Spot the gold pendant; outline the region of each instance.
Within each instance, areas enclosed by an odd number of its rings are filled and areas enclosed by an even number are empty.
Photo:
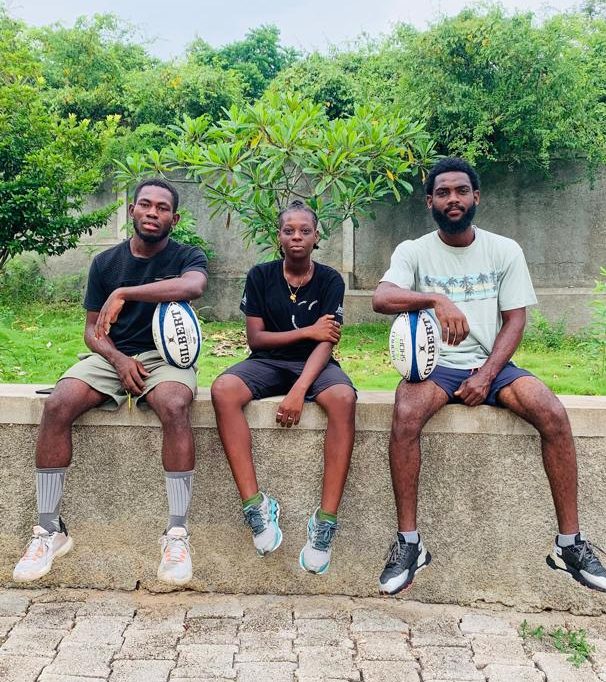
[[[291,293],[289,298],[292,302],[296,302],[296,295],[295,293]]]

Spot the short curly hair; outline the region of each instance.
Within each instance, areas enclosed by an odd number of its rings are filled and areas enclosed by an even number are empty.
[[[428,174],[425,184],[425,190],[427,195],[432,195],[434,190],[435,180],[438,175],[449,172],[462,172],[468,175],[471,184],[474,191],[480,189],[480,180],[477,171],[464,159],[456,157],[446,157],[437,162],[431,169]]]

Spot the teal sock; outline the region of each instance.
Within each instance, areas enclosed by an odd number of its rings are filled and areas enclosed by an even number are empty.
[[[323,511],[320,507],[316,512],[316,516],[319,521],[329,521],[335,523],[337,522],[337,515]]]
[[[263,500],[263,495],[259,490],[256,494],[242,501],[242,506],[247,507],[251,505],[259,505]]]

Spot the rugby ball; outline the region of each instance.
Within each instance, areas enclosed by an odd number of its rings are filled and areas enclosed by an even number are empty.
[[[389,338],[389,347],[392,364],[405,380],[412,382],[417,382],[426,380],[436,366],[439,358],[441,339],[439,326],[432,316],[425,310],[398,314],[392,325]]]
[[[185,301],[178,302],[166,302],[158,303],[154,312],[152,323],[152,330],[154,342],[159,353],[168,364],[185,369],[193,366],[197,359],[201,348],[202,336],[200,325],[193,308]]]

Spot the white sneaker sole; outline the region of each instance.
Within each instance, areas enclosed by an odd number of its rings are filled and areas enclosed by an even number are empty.
[[[73,541],[71,536],[67,536],[67,540],[63,546],[56,552],[51,560],[45,567],[34,573],[30,573],[26,576],[22,575],[21,576],[13,574],[13,581],[18,583],[31,582],[39,579],[49,573],[52,567],[54,560],[67,554],[73,547]]]
[[[159,569],[157,575],[157,579],[161,582],[165,584],[177,586],[182,586],[190,582],[193,578],[193,574],[191,574],[182,578],[175,578],[164,576],[161,573]]]

